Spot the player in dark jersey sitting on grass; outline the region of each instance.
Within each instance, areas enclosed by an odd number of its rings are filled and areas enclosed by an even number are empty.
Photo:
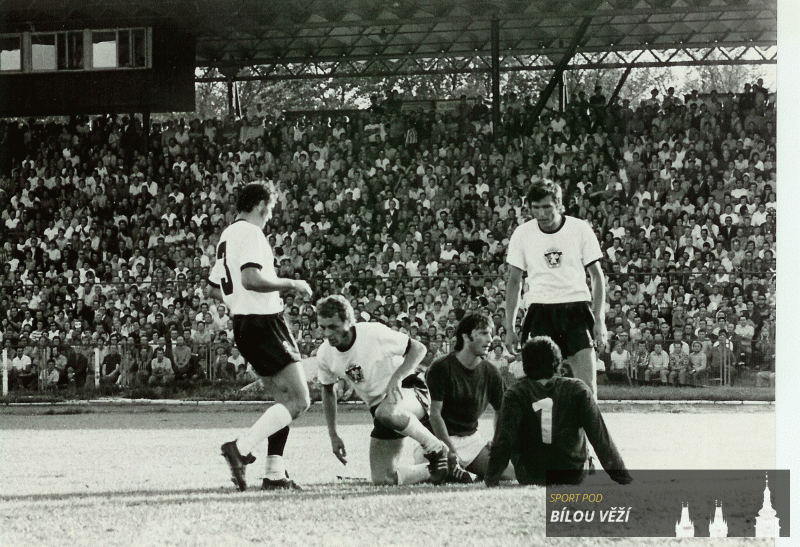
[[[488,465],[490,446],[478,431],[479,418],[490,404],[499,413],[504,391],[504,384],[499,370],[487,361],[486,357],[492,338],[492,324],[488,317],[478,314],[468,314],[457,324],[455,351],[431,364],[426,373],[426,381],[431,396],[430,419],[434,432],[449,448],[449,458],[457,460],[460,466],[482,479],[485,475]],[[513,470],[510,465],[501,478],[514,479]],[[466,477],[459,477],[459,482],[472,482]],[[420,454],[415,454],[415,459],[420,460]]]
[[[523,369],[526,376],[505,392],[490,455],[488,470],[485,480],[486,486],[496,486],[509,461],[513,463],[517,479],[522,484],[577,484],[583,480],[587,472],[585,468],[588,437],[603,467],[612,479],[621,484],[628,484],[632,480],[619,453],[612,440],[590,389],[582,380],[555,375],[562,361],[560,349],[549,337],[539,336],[527,341],[522,350]]]

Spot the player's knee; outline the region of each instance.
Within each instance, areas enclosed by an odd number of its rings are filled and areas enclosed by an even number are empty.
[[[402,429],[401,424],[403,416],[401,411],[397,406],[383,403],[377,407],[375,414],[375,419],[382,424],[393,429]]]
[[[397,475],[395,471],[385,471],[387,470],[378,471],[372,470],[372,484],[378,486],[392,486],[397,484]]]
[[[300,407],[300,414],[308,410],[311,404],[310,394],[307,389],[304,393],[302,393],[299,401]]]
[[[306,411],[307,411],[311,404],[310,396],[307,390],[303,393],[297,393],[287,405],[286,405],[293,419],[295,419]]]

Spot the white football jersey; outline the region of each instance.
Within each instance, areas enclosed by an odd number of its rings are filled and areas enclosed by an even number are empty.
[[[586,279],[586,267],[602,258],[602,253],[598,240],[591,227],[587,222],[564,214],[562,226],[552,234],[541,231],[536,220],[528,221],[516,228],[511,237],[508,246],[507,263],[527,272],[527,283],[526,304],[539,303],[546,304],[591,301],[591,294]]]
[[[318,368],[318,381],[324,385],[332,385],[341,378],[345,378],[352,383],[358,396],[371,407],[381,402],[391,377],[402,364],[410,341],[407,335],[393,330],[381,323],[356,323],[356,337],[354,343],[348,350],[343,352],[330,345],[327,339],[320,347],[316,356],[311,359],[316,361]]]
[[[278,292],[258,292],[247,290],[242,286],[241,273],[245,267],[256,267],[267,277],[277,277],[275,269],[273,252],[262,230],[256,225],[241,219],[234,222],[223,231],[217,246],[216,261],[209,275],[209,284],[221,290],[224,303],[229,309],[232,316],[243,315],[261,315],[281,313],[283,309],[283,302]]]

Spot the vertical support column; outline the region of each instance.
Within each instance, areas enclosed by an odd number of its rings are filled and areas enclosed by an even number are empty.
[[[32,37],[30,32],[23,32],[22,35],[21,45],[22,57],[22,72],[27,73],[32,72],[32,54],[28,53],[32,51]]]
[[[559,102],[558,109],[559,107],[559,112],[564,113],[567,102],[566,91],[566,69],[561,75],[559,82]]]
[[[495,14],[491,21],[491,77],[492,99],[492,123],[493,134],[497,135],[500,123],[500,78],[499,55],[499,20]]]
[[[150,145],[151,125],[151,113],[149,109],[145,109],[142,113],[142,148],[141,152],[146,155]]]
[[[226,78],[227,88],[227,93],[228,115],[231,116],[235,116],[236,114],[234,106],[234,80],[239,71],[239,68],[234,66],[223,66],[218,69],[221,74]]]
[[[92,69],[93,65],[93,51],[92,30],[83,30],[83,70],[88,70]]]
[[[227,92],[228,114],[230,117],[235,115],[234,109],[233,94],[233,78],[228,76],[227,81]]]
[[[2,353],[2,393],[4,397],[8,395],[9,388],[8,375],[8,353],[6,348],[3,348]]]
[[[94,383],[95,387],[99,387],[100,383],[101,366],[100,359],[100,349],[96,347],[94,350]]]
[[[730,385],[730,372],[731,362],[730,356],[727,351],[723,351],[722,370],[722,376],[721,385],[725,386]],[[724,349],[728,350],[727,341]]]

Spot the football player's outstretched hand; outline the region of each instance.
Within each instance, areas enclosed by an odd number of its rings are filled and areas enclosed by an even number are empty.
[[[313,292],[310,286],[306,281],[300,280],[295,280],[293,290],[306,296],[311,296]]]
[[[347,463],[345,446],[343,441],[340,437],[336,436],[331,438],[332,451],[339,461],[344,465],[348,464]]]
[[[518,350],[519,341],[519,337],[515,331],[511,330],[506,333],[505,344],[506,348],[511,355],[516,355]]]
[[[601,352],[606,346],[608,341],[608,332],[604,322],[600,321],[595,322],[593,335],[594,335],[595,348],[597,352]]]

